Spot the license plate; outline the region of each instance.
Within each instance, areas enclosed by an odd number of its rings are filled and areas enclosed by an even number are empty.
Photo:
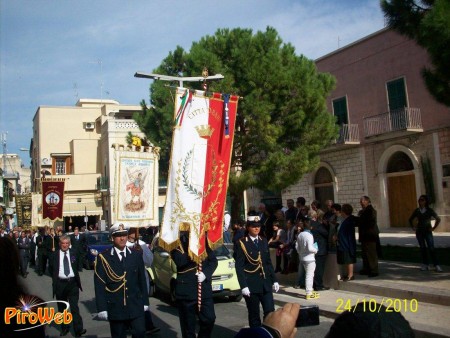
[[[222,284],[218,284],[216,285],[212,285],[212,291],[219,291],[223,290],[223,286]]]

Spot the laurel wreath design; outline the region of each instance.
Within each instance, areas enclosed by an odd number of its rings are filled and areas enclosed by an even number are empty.
[[[188,152],[184,161],[183,168],[182,176],[183,180],[183,184],[186,190],[197,197],[194,199],[206,198],[209,194],[213,188],[215,184],[217,176],[217,162],[215,158],[214,153],[212,153],[212,176],[211,183],[208,184],[207,189],[203,192],[197,189],[190,183],[188,175],[188,170],[189,162],[193,153],[192,149]]]

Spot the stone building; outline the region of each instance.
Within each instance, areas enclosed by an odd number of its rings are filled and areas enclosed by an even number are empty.
[[[417,204],[418,195],[427,194],[434,200],[433,207],[443,220],[438,231],[450,231],[450,109],[434,100],[426,88],[421,76],[421,69],[430,66],[427,52],[414,42],[389,29],[384,29],[317,59],[316,64],[319,71],[330,73],[337,78],[336,88],[327,99],[328,109],[336,116],[340,129],[339,137],[333,145],[322,151],[320,155],[321,163],[317,170],[304,176],[301,181],[282,192],[283,202],[288,198],[305,197],[307,201],[331,199],[339,203],[351,203],[358,212],[360,196],[368,195],[378,213],[379,228],[408,227],[408,219]]]

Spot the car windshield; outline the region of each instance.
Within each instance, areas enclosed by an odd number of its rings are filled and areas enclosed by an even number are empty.
[[[106,245],[111,244],[111,240],[109,238],[109,233],[105,232],[106,233],[100,233],[88,234],[87,239],[87,244],[90,245]]]

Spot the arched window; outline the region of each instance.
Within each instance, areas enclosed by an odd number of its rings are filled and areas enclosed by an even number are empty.
[[[315,199],[319,201],[323,207],[326,200],[334,200],[334,196],[333,179],[332,175],[328,169],[324,167],[320,167],[317,171],[315,175],[314,179]]]
[[[389,173],[408,171],[414,170],[414,166],[411,160],[408,155],[403,152],[399,151],[397,151],[389,158],[386,172]]]

